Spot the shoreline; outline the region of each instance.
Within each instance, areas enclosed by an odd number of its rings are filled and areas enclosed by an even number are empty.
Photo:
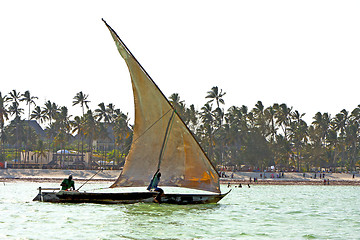
[[[354,186],[360,186],[360,181],[339,180],[331,180],[328,182],[324,183],[324,181],[318,180],[288,180],[290,179],[284,180],[260,180],[256,182],[251,182],[243,180],[236,180],[236,179],[232,181],[226,180],[221,180],[220,183],[223,184],[229,184],[229,182],[231,186],[242,184],[243,185],[249,185],[247,184],[254,185],[335,185]]]
[[[326,185],[335,185],[360,186],[360,174],[355,174],[354,179],[352,174],[346,173],[325,173],[325,178],[319,178],[318,174],[316,179],[314,178],[315,173],[305,173],[305,178],[303,173],[285,172],[284,177],[280,178],[271,178],[270,176],[275,173],[266,173],[267,178],[260,178],[265,173],[253,172],[233,172],[233,178],[220,178],[220,184],[229,184],[233,187],[240,184],[245,185]],[[101,171],[93,170],[70,170],[48,169],[0,169],[0,182],[60,182],[70,174],[72,174],[75,181],[79,181],[80,182],[89,180],[91,182],[114,182],[119,176],[121,171],[115,170],[105,170]],[[254,183],[254,178],[259,179]],[[323,183],[325,179],[327,183]]]
[[[231,187],[235,186],[236,188],[240,184],[245,186],[249,184],[252,186],[255,185],[326,185],[349,186],[360,186],[360,181],[335,180],[329,182],[329,184],[319,180],[311,181],[287,180],[264,180],[256,182],[252,182],[241,180],[234,179],[230,181],[227,179],[221,179],[220,184],[226,185],[230,183]],[[65,178],[0,178],[0,182],[34,182],[43,183],[56,182],[60,182]],[[109,183],[113,183],[117,179],[92,179],[87,182]],[[85,179],[73,178],[77,182],[84,182],[89,179]]]

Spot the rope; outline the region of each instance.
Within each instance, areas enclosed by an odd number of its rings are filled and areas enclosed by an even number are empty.
[[[163,144],[161,150],[159,158],[158,168],[158,172],[160,169],[160,165],[163,158],[164,154],[167,144],[167,143],[169,139],[169,135],[173,124],[174,118],[175,108],[174,111],[173,111],[168,124],[165,135]]]
[[[164,114],[156,121],[151,125],[140,135],[136,139],[132,141],[133,142],[127,145],[121,149],[119,149],[121,153],[122,152],[125,150],[123,149],[125,149],[132,145],[134,143],[138,140],[149,130],[157,123],[166,115],[173,109],[170,109]]]

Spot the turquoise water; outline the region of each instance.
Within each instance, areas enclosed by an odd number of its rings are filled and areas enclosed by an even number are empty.
[[[234,188],[230,194],[217,204],[180,206],[161,204],[105,205],[93,204],[60,204],[37,202],[32,202],[33,197],[37,194],[36,187],[58,187],[58,183],[50,183],[42,184],[30,182],[0,182],[0,239],[360,239],[360,187],[356,186],[269,186],[253,185],[249,188]],[[110,185],[104,184],[88,184],[84,186],[83,191]],[[222,186],[222,191],[227,191],[226,186]]]

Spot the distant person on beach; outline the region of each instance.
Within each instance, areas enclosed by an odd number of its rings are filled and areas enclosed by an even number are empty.
[[[242,188],[242,184],[241,183],[237,186],[240,188]]]
[[[230,181],[227,186],[229,189],[231,186]]]
[[[74,181],[72,179],[72,175],[70,174],[68,178],[63,180],[61,184],[59,185],[63,188],[60,190],[74,190],[75,192],[75,188]]]

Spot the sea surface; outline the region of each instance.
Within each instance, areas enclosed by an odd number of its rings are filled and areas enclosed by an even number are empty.
[[[37,187],[58,187],[59,183],[11,182],[0,182],[0,239],[152,239],[360,239],[360,186],[283,186],[253,185],[240,188],[233,186],[229,195],[217,204],[180,206],[164,204],[147,204],[143,203],[124,205],[78,204],[61,204],[38,202],[31,201],[37,194]],[[109,183],[88,183],[81,189],[89,191],[110,186]],[[223,185],[222,192],[228,191],[227,186]]]

